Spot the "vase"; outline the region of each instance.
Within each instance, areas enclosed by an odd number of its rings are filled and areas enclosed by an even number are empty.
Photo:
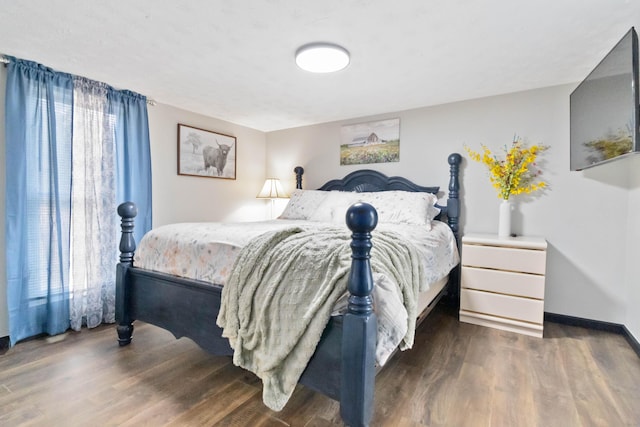
[[[511,227],[512,205],[509,200],[502,200],[502,201],[499,207],[499,218],[498,237],[511,237]]]

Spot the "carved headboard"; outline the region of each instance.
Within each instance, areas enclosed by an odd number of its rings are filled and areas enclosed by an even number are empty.
[[[390,177],[377,171],[365,169],[353,172],[341,179],[334,179],[321,186],[318,190],[331,191],[344,191],[367,192],[392,191],[426,192],[438,195],[440,187],[436,186],[420,186],[405,178],[396,176]],[[446,220],[458,240],[458,233],[460,208],[459,199],[459,168],[461,160],[460,154],[454,153],[448,157],[450,175],[448,188],[449,192],[446,206],[436,205],[442,212],[436,219]],[[296,176],[296,188],[301,189],[304,169],[299,166],[294,169]]]

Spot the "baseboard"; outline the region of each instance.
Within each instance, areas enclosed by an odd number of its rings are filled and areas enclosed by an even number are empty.
[[[565,315],[546,312],[544,314],[544,320],[546,321],[574,326],[582,327],[590,329],[611,332],[619,334],[624,334],[624,325],[613,323]]]
[[[605,331],[623,335],[632,348],[640,358],[640,344],[631,333],[624,325],[608,322],[582,318],[559,314],[544,312],[544,320],[546,321],[597,330]]]
[[[627,326],[623,326],[624,332],[625,337],[630,345],[638,355],[639,357],[640,355],[640,344],[626,327]]]
[[[0,355],[4,354],[10,347],[10,340],[9,336],[4,336],[6,337],[0,337]]]

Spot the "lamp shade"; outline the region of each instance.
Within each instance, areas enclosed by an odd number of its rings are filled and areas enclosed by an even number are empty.
[[[268,178],[265,182],[263,187],[259,193],[256,197],[258,198],[273,199],[282,198],[286,198],[290,197],[283,191],[279,179],[273,178]]]

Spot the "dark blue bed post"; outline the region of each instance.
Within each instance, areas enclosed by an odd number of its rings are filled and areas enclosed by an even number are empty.
[[[131,342],[133,330],[133,319],[130,318],[130,313],[128,289],[126,281],[128,268],[133,267],[133,260],[136,244],[133,235],[134,223],[134,219],[137,214],[137,208],[133,202],[126,202],[119,205],[117,211],[121,218],[121,225],[122,233],[119,246],[120,254],[120,261],[117,266],[116,283],[116,310],[115,314],[118,325],[117,328],[119,346],[125,346]]]
[[[459,252],[461,249],[461,243],[459,229],[460,203],[459,198],[460,183],[459,182],[459,172],[462,156],[456,152],[448,156],[448,162],[450,166],[450,178],[448,187],[449,193],[447,203],[447,221],[454,234]],[[451,290],[451,299],[454,306],[459,306],[460,296],[460,263],[450,272],[449,287]]]
[[[462,158],[460,154],[454,153],[448,156],[448,162],[450,166],[450,178],[448,187],[449,193],[447,203],[447,215],[448,223],[456,238],[458,245],[459,243],[459,216],[460,212],[459,199],[459,191],[460,187],[459,180],[459,169]]]
[[[367,426],[372,418],[375,382],[375,355],[377,331],[377,320],[373,308],[371,294],[374,286],[370,264],[371,232],[377,225],[378,217],[374,207],[365,203],[357,203],[349,208],[346,215],[346,224],[352,232],[352,262],[348,285],[349,297],[348,310],[343,319],[341,387],[340,391],[341,415],[344,422],[350,427]]]
[[[299,166],[298,166],[294,168],[294,172],[296,176],[296,189],[302,189],[302,176],[304,172],[304,171],[303,167]]]

